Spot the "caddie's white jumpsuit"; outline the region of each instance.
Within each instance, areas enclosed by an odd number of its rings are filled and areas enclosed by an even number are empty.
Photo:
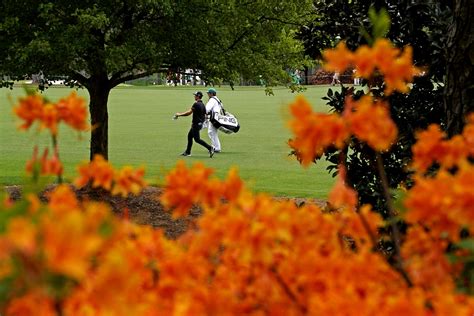
[[[217,127],[216,129],[210,121],[208,123],[208,134],[212,144],[216,152],[220,152],[221,150],[221,146],[220,141],[218,136],[218,132]],[[215,96],[211,96],[206,105],[206,112],[209,116],[210,117],[211,116],[211,112],[215,112],[220,113],[222,108],[220,104],[220,100]]]

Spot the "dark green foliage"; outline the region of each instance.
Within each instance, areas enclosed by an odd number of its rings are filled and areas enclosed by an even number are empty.
[[[411,159],[411,147],[415,141],[415,132],[425,128],[432,123],[444,125],[443,92],[437,85],[442,82],[446,64],[442,49],[445,40],[446,28],[450,18],[449,8],[438,3],[433,4],[422,1],[334,1],[315,1],[315,12],[319,13],[313,23],[301,30],[300,35],[305,42],[307,53],[318,57],[323,49],[334,46],[337,36],[346,41],[349,48],[353,49],[367,43],[368,38],[358,31],[362,28],[374,31],[368,17],[369,8],[372,6],[378,11],[385,7],[392,21],[387,37],[397,46],[412,45],[414,53],[414,63],[420,67],[426,67],[426,76],[416,78],[409,95],[396,93],[387,98],[383,93],[383,85],[371,87],[374,95],[387,100],[390,104],[391,114],[399,130],[399,141],[387,152],[383,153],[382,156],[390,187],[397,188],[401,183],[410,186],[410,173],[407,167]],[[376,166],[375,153],[365,144],[353,138],[346,153],[334,150],[326,154],[326,159],[333,163],[327,168],[334,173],[342,158],[347,162],[348,180],[359,193],[359,203],[371,203],[386,218],[388,214]],[[329,90],[326,99],[333,111],[342,112],[345,96],[353,94],[357,99],[363,92],[342,87],[340,92]],[[378,33],[383,32],[385,26],[380,25]]]

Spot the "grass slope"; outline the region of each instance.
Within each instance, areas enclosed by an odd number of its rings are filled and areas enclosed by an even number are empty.
[[[236,87],[234,91],[227,87],[216,87],[225,108],[237,116],[241,125],[240,133],[232,135],[220,134],[223,152],[209,160],[206,149],[194,143],[191,157],[184,158],[189,165],[200,161],[213,168],[218,177],[224,177],[232,166],[237,166],[241,176],[252,189],[285,196],[325,198],[334,180],[326,173],[326,163],[322,161],[306,169],[302,168],[293,157],[288,157],[289,149],[286,143],[290,135],[286,125],[288,117],[288,104],[296,97],[285,88],[274,88],[275,96],[266,96],[262,87]],[[162,183],[165,173],[175,166],[185,148],[191,117],[183,117],[175,121],[171,120],[173,113],[188,110],[193,102],[192,92],[198,89],[205,91],[205,87],[120,87],[113,89],[109,98],[109,160],[117,167],[128,164],[135,166],[146,165],[148,181],[155,184]],[[12,91],[0,88],[0,184],[21,184],[26,180],[24,170],[25,162],[31,157],[33,145],[39,145],[40,150],[50,143],[47,133],[43,132],[38,134],[34,128],[28,132],[19,132],[16,128],[18,122],[11,113],[12,106],[19,96],[25,95],[23,89],[16,88]],[[79,135],[62,125],[59,136],[60,155],[65,165],[65,179],[72,179],[76,174],[74,165],[89,158],[89,133]],[[318,111],[328,111],[322,99],[328,87],[308,87],[304,94]],[[49,88],[44,95],[52,100],[56,100],[72,92],[66,87]],[[201,137],[208,142],[207,130],[202,130]],[[88,98],[87,90],[78,90],[79,94]]]

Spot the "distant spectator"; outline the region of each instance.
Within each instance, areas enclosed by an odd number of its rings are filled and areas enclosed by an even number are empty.
[[[334,86],[336,84],[340,84],[339,73],[340,72],[335,72],[332,79],[331,85]]]
[[[354,69],[353,72],[353,79],[354,85],[360,85],[360,76],[359,78],[356,74],[356,69]]]

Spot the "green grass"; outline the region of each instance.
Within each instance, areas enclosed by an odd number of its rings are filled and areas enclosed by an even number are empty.
[[[286,123],[288,116],[288,104],[296,97],[285,88],[274,88],[275,96],[266,96],[262,87],[236,87],[234,91],[227,87],[217,87],[218,95],[226,109],[238,116],[241,127],[239,133],[231,135],[219,133],[223,152],[210,159],[206,150],[197,144],[193,145],[192,156],[184,159],[189,165],[201,161],[214,169],[217,176],[223,178],[232,166],[237,166],[241,176],[252,189],[282,196],[325,198],[334,180],[325,169],[327,164],[323,161],[306,169],[301,167],[293,157],[288,157],[289,149],[286,143],[290,136]],[[175,121],[171,120],[173,113],[188,110],[193,102],[192,92],[198,89],[205,90],[205,87],[120,87],[113,89],[109,98],[109,159],[115,167],[129,164],[134,166],[145,165],[147,172],[147,179],[152,183],[161,183],[166,172],[175,166],[186,146],[191,117],[183,117]],[[50,142],[46,132],[37,133],[35,128],[27,132],[17,131],[18,120],[11,114],[12,102],[16,102],[17,98],[24,95],[22,87],[12,90],[0,89],[0,184],[22,184],[26,179],[24,169],[25,163],[31,156],[34,145],[39,145],[40,150]],[[62,126],[59,133],[60,156],[65,165],[65,179],[72,179],[76,174],[75,165],[89,158],[89,133],[83,133],[81,138],[67,127]],[[322,98],[328,88],[311,86],[303,93],[318,111],[328,111]],[[53,101],[71,93],[70,88],[49,88],[44,94]],[[201,137],[208,142],[207,129],[201,132]],[[79,94],[88,98],[87,90],[78,90]]]

